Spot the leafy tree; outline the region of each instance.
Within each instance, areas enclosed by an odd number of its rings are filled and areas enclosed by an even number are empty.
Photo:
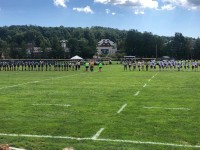
[[[64,26],[56,27],[43,27],[30,25],[18,26],[13,25],[8,27],[0,27],[0,51],[5,53],[7,57],[16,58],[26,58],[25,50],[30,47],[26,45],[32,45],[31,48],[36,47],[41,47],[42,53],[41,58],[63,58],[70,57],[76,55],[80,55],[85,58],[92,57],[96,52],[96,46],[98,41],[102,39],[109,39],[112,41],[117,43],[118,49],[118,56],[125,55],[135,55],[139,57],[159,57],[166,55],[179,59],[184,59],[194,57],[199,59],[199,39],[196,39],[185,37],[180,33],[175,33],[174,37],[157,36],[149,32],[142,33],[138,31],[133,29],[128,31],[102,27],[96,26],[97,27],[86,28],[62,27]],[[68,40],[68,45],[70,52],[66,53],[61,47],[60,40]],[[49,51],[50,47],[52,50],[47,52],[47,48]]]
[[[200,59],[200,38],[198,38],[195,43],[193,51],[193,58],[196,59]]]

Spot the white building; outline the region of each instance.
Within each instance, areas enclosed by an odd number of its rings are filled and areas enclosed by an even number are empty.
[[[69,52],[69,48],[67,46],[67,42],[69,41],[65,40],[61,40],[60,42],[61,44],[62,49],[63,48],[65,52]]]
[[[61,43],[61,47],[65,49],[66,47],[66,43],[69,41],[65,40],[61,40],[60,43]]]
[[[117,51],[117,44],[112,41],[108,39],[102,39],[102,40],[98,42],[97,47],[97,52],[99,55],[103,55],[101,54],[106,55],[115,55],[115,54]]]

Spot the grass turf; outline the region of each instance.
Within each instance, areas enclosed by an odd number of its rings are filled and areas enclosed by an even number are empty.
[[[46,72],[26,72],[18,71],[20,72],[0,71],[0,133],[11,134],[45,135],[58,136],[66,136],[78,138],[92,138],[101,128],[105,128],[98,138],[99,139],[126,140],[146,142],[155,142],[188,145],[200,145],[200,111],[199,107],[200,103],[200,91],[199,93],[200,83],[200,72],[187,72],[167,71],[159,72],[155,77],[156,71],[123,71],[123,67],[119,65],[111,65],[109,66],[104,66],[102,72],[97,72],[97,66],[94,72],[75,71],[61,72],[52,71]],[[82,150],[87,149],[132,149],[193,149],[193,148],[170,146],[165,145],[139,144],[118,142],[106,141],[82,140],[59,139],[24,137],[12,137],[0,135],[0,143],[7,143],[12,146],[35,150],[50,149],[54,150],[66,147],[71,147]],[[72,106],[67,107],[55,105],[42,105],[44,104],[68,104]],[[124,104],[128,104],[119,115],[117,112]],[[187,108],[191,110],[177,109],[165,109],[168,108]],[[138,96],[133,96],[137,91],[141,91]],[[147,109],[144,107],[157,107],[153,109]],[[43,104],[41,105],[32,105],[34,104]],[[147,86],[143,87],[145,83]]]

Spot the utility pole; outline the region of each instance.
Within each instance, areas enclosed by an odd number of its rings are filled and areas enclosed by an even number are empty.
[[[156,61],[157,59],[157,42],[156,44]]]
[[[156,61],[157,59],[157,44],[156,37],[154,37],[155,42],[156,54],[155,53],[156,57]]]

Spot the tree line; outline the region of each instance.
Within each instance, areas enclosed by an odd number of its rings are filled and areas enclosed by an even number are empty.
[[[0,27],[0,54],[2,53],[8,58],[22,59],[29,58],[41,58],[52,59],[50,58],[58,59],[69,58],[75,55],[78,55],[84,58],[90,58],[96,54],[96,48],[97,42],[103,39],[109,39],[117,44],[118,50],[117,55],[109,57],[115,57],[119,58],[125,55],[133,55],[139,57],[147,57],[152,58],[164,56],[169,56],[176,59],[200,59],[200,38],[185,37],[180,33],[175,33],[175,35],[171,37],[154,35],[150,32],[140,32],[136,30],[120,30],[111,28],[101,27],[96,26],[91,28],[71,27],[43,27],[30,25],[18,26],[12,25],[14,26],[8,26]],[[31,53],[28,55],[26,50],[34,47],[40,47],[41,51],[41,55],[35,56]],[[68,51],[65,51],[61,46],[60,40],[67,40]]]

